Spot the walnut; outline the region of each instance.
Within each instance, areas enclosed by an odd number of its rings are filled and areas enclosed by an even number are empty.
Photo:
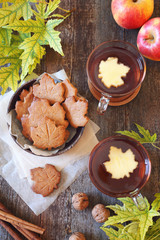
[[[70,236],[69,240],[86,240],[85,236],[81,233],[80,232],[76,232],[74,233]]]
[[[88,196],[84,193],[77,193],[73,195],[72,200],[73,207],[77,210],[83,210],[88,207],[89,203]]]
[[[92,215],[96,222],[101,223],[105,222],[108,218],[110,215],[110,211],[108,209],[107,210],[103,204],[97,204],[97,206],[96,204],[92,210]]]

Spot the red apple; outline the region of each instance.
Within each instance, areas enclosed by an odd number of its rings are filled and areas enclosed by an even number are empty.
[[[150,60],[160,61],[160,17],[156,17],[156,18],[151,19],[144,24],[141,28],[138,34],[137,39],[137,45],[140,52],[147,58],[152,59]]]
[[[111,7],[112,13],[114,18],[118,25],[119,25],[124,28],[129,29],[135,29],[141,27],[151,16],[153,12],[154,8],[154,0],[112,0]]]

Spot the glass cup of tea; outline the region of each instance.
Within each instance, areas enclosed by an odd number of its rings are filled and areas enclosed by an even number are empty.
[[[103,193],[112,197],[131,197],[136,205],[140,210],[144,210],[146,208],[146,204],[142,195],[141,195],[140,191],[147,182],[150,176],[151,170],[151,162],[148,154],[146,150],[140,143],[133,139],[126,136],[119,135],[115,136],[112,136],[105,139],[98,143],[93,149],[90,155],[89,166],[89,175],[91,180],[95,187]],[[111,161],[110,156],[111,158],[110,152],[111,154],[111,147],[118,149],[124,153],[130,149],[135,157],[136,166],[134,170],[127,176],[126,175],[122,178],[117,178],[110,173],[106,168],[104,163]],[[120,165],[116,165],[118,166],[117,174],[119,174]]]
[[[107,110],[108,105],[115,106],[119,106],[125,104],[129,102],[137,96],[146,73],[146,65],[145,61],[143,57],[135,46],[127,42],[117,40],[104,42],[99,45],[93,50],[89,56],[87,61],[86,68],[88,79],[88,85],[90,90],[93,95],[99,102],[97,110],[99,114],[103,114]],[[109,60],[113,60],[114,62],[117,58],[117,68],[114,63],[113,72],[112,70],[113,64],[107,66],[106,69],[109,69],[108,74],[112,74],[112,72],[116,73],[115,69],[120,69],[118,68],[123,65],[129,69],[125,76],[121,76],[123,83],[116,86],[112,83],[112,85],[105,85],[100,77],[100,64]],[[106,81],[111,80],[111,75],[109,75]],[[103,67],[103,72],[105,71],[105,67]],[[107,74],[107,72],[104,73]]]

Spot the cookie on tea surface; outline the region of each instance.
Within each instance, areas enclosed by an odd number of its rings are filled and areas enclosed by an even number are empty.
[[[65,86],[65,95],[64,93],[65,98],[67,98],[71,96],[76,96],[78,91],[76,87],[73,86],[71,82],[67,79],[66,78],[63,82]]]
[[[87,100],[72,96],[72,97],[67,98],[63,104],[64,110],[65,108],[67,118],[71,126],[73,126],[75,128],[86,125],[89,119],[87,116],[85,116],[87,113],[88,108],[88,104]]]
[[[47,118],[45,118],[38,122],[38,126],[36,127],[31,127],[31,137],[33,141],[33,145],[37,147],[38,148],[51,150],[52,148],[56,148],[64,144],[68,137],[69,136],[68,131],[63,125],[56,126],[55,122],[50,119],[46,117]]]
[[[21,96],[20,94],[20,98],[24,100],[23,101],[21,100],[16,102],[15,108],[17,115],[17,119],[20,120],[21,120],[21,118],[23,115],[28,113],[28,109],[31,104],[33,100],[34,96],[32,92],[32,88],[30,88],[30,90],[26,96],[24,95],[28,92],[24,91],[26,92],[21,91],[23,92]]]
[[[59,183],[61,178],[61,174],[55,167],[55,166],[48,164],[46,164],[44,168],[39,167],[30,170],[31,178],[34,182],[33,186],[32,184],[32,189],[35,193],[40,194],[44,197],[48,196],[49,194],[53,192],[53,190],[58,188],[57,186]]]
[[[38,82],[41,84],[37,84],[33,85],[33,93],[36,97],[41,98],[48,99],[51,104],[54,104],[56,102],[60,102],[60,103],[64,101],[64,95],[65,89],[63,83],[55,83],[53,78],[51,78],[46,72],[42,77],[40,81]]]

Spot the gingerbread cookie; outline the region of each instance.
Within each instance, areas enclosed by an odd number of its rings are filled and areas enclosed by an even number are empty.
[[[27,90],[23,92],[22,90],[22,94],[20,96],[21,100],[22,99],[24,100],[17,101],[15,107],[15,108],[17,115],[17,119],[20,120],[21,120],[21,118],[23,115],[28,113],[28,108],[31,104],[33,100],[34,96],[32,92],[32,88],[30,88],[30,91],[28,93],[26,92]]]
[[[78,91],[77,88],[72,85],[68,79],[65,79],[63,82],[63,83],[65,86],[65,95],[64,93],[65,98],[67,98],[71,96],[76,96]]]
[[[88,108],[88,104],[87,100],[84,100],[80,98],[72,96],[72,97],[67,98],[63,104],[64,110],[65,108],[67,118],[71,126],[73,126],[75,128],[86,125],[89,119],[87,116],[85,116],[87,113]]]
[[[44,197],[48,196],[49,194],[53,192],[54,189],[57,189],[57,185],[59,184],[61,178],[61,174],[55,167],[55,166],[48,164],[46,164],[44,168],[39,167],[30,170],[31,176],[31,178],[34,182],[33,186],[32,184],[32,189],[35,193],[40,194]]]
[[[28,108],[30,121],[31,126],[35,127],[36,125],[37,127],[37,122],[39,122],[42,118],[47,117],[51,119],[52,120],[54,120],[56,125],[62,125],[66,127],[67,129],[68,124],[69,124],[67,120],[65,120],[65,111],[62,106],[61,106],[59,102],[56,102],[52,107],[47,99],[41,99],[35,98],[30,107]]]
[[[41,84],[37,84],[33,85],[33,93],[36,97],[41,98],[48,99],[51,104],[54,104],[56,102],[60,102],[60,103],[64,101],[64,93],[65,89],[63,83],[59,83],[55,84],[54,79],[50,77],[46,72],[42,77],[40,81],[38,82]]]
[[[68,137],[68,130],[63,126],[62,125],[56,126],[55,122],[50,119],[46,117],[47,118],[43,118],[40,122],[39,120],[38,125],[37,127],[31,127],[30,130],[31,138],[33,141],[33,145],[37,147],[38,148],[51,150],[52,148],[56,148],[64,144]]]

